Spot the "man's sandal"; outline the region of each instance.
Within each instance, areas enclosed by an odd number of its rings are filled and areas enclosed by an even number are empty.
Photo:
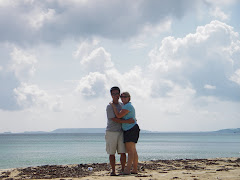
[[[122,172],[118,175],[130,175],[131,173]]]

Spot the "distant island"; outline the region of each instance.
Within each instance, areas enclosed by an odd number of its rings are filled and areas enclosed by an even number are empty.
[[[18,133],[17,134],[39,134],[54,133],[54,134],[61,133],[105,133],[106,128],[60,128],[55,130],[47,132],[45,131],[26,131],[22,133]],[[163,132],[157,131],[141,130],[141,133],[232,133],[230,134],[235,133],[240,134],[240,128],[234,128],[232,129],[223,129],[216,131],[198,132]],[[16,134],[17,133],[15,133],[7,132],[3,132],[5,133],[0,133],[1,134]]]
[[[58,128],[60,129],[56,129],[52,131],[27,131],[20,133],[16,133],[8,132],[0,133],[1,134],[44,134],[49,133],[47,134],[52,133],[56,134],[59,133],[57,134],[64,133],[105,133],[106,129],[107,128]],[[142,130],[141,129],[141,133],[154,133],[154,131]]]
[[[224,129],[216,131],[213,132],[222,133],[240,133],[240,128],[237,128],[233,129]]]

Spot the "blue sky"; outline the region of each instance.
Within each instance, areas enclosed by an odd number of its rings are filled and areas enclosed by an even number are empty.
[[[0,125],[0,132],[49,131],[59,128],[106,128],[106,106],[111,100],[109,89],[116,85],[120,87],[122,91],[128,91],[132,96],[132,102],[136,109],[138,122],[142,129],[161,131],[208,131],[226,128],[240,128],[240,122],[240,29],[239,15],[240,9],[240,2],[236,0],[179,0],[163,1],[147,0],[115,1],[101,0],[97,1],[75,0],[10,0],[6,1],[0,0]]]

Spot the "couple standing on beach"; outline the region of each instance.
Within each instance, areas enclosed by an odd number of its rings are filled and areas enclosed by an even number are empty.
[[[110,88],[110,92],[112,97],[112,102],[106,107],[108,122],[107,120],[107,125],[105,137],[106,141],[106,150],[109,155],[109,159],[110,163],[112,169],[111,176],[116,176],[115,165],[115,155],[116,151],[120,155],[120,159],[122,170],[120,174],[125,175],[133,174],[137,174],[138,156],[136,148],[136,144],[138,140],[140,130],[136,120],[135,114],[135,110],[130,101],[131,98],[129,92],[124,92],[120,95],[120,90],[117,86]],[[126,160],[126,152],[128,153],[128,158],[127,165],[125,168]],[[120,96],[121,98],[122,103],[118,101]],[[133,168],[131,172],[132,166]]]

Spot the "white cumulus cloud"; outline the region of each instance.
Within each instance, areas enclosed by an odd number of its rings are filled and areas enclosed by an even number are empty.
[[[214,84],[219,92],[217,94],[224,97],[231,96],[224,91],[233,88],[230,83],[229,78],[234,72],[234,69],[238,69],[240,65],[238,62],[239,48],[240,46],[238,33],[234,31],[232,27],[224,23],[217,21],[212,21],[211,23],[198,27],[195,34],[189,34],[182,38],[167,37],[163,39],[162,43],[159,49],[155,48],[149,54],[151,61],[149,67],[149,71],[153,72],[155,79],[154,86],[158,86],[159,83],[162,84],[161,79],[167,79],[184,87],[193,87],[199,95],[207,95],[204,86],[207,84]],[[167,83],[165,89],[172,89]],[[235,96],[237,92],[236,86],[235,88]],[[161,84],[160,88],[163,88]]]
[[[74,57],[83,60],[81,59],[88,58],[86,57],[90,55],[89,54],[95,49],[99,42],[99,40],[95,39],[93,40],[89,42],[90,41],[85,41],[79,44],[77,49],[73,54]]]
[[[216,89],[216,86],[211,85],[207,84],[203,86],[205,87],[203,88],[207,89],[212,90]]]
[[[38,29],[41,28],[44,24],[45,23],[50,21],[54,19],[55,11],[54,9],[47,9],[45,10],[39,9],[38,8],[36,9],[32,12],[31,12],[30,16],[29,13],[26,18],[27,20],[28,18],[28,21],[31,27],[36,28],[34,29]]]
[[[86,56],[82,59],[80,63],[84,66],[87,70],[95,72],[102,72],[107,69],[112,68],[114,66],[112,61],[111,60],[111,54],[106,51],[103,47],[99,47],[91,52],[88,56]]]
[[[12,70],[17,78],[22,81],[23,80],[27,80],[33,76],[36,70],[35,68],[35,64],[38,62],[37,58],[33,55],[19,48],[17,48],[15,47],[12,52],[11,55],[12,61],[10,69]]]
[[[49,109],[55,111],[60,111],[62,105],[60,96],[51,96],[45,91],[39,88],[38,85],[33,84],[21,83],[21,85],[13,90],[16,96],[16,99],[19,105],[24,108],[31,108],[36,107],[40,109]]]
[[[214,17],[223,21],[228,20],[230,15],[229,15],[225,13],[218,7],[214,8],[216,9],[211,9],[210,11],[210,15]]]
[[[98,72],[92,72],[88,75],[82,78],[81,79],[77,88],[76,87],[76,91],[81,93],[84,96],[97,97],[103,95],[105,95],[107,90],[106,86],[107,80],[105,75]]]
[[[234,73],[230,78],[230,80],[240,85],[240,69],[238,69],[238,70],[234,72]]]

